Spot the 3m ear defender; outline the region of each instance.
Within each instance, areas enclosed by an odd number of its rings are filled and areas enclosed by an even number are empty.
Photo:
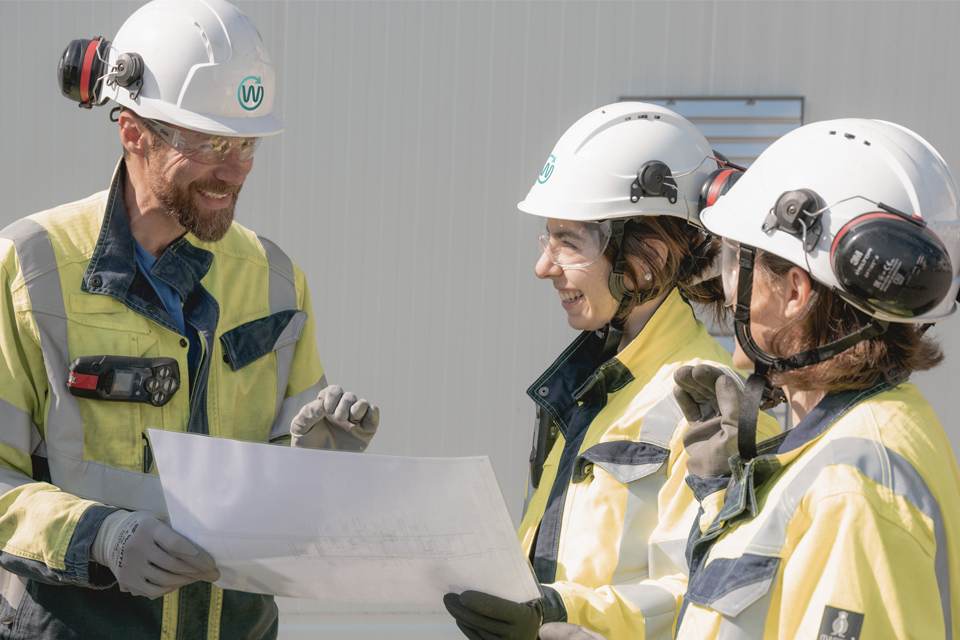
[[[709,175],[701,188],[698,209],[702,213],[704,209],[714,205],[719,197],[725,194],[740,178],[746,170],[745,167],[732,163],[722,154],[714,150],[714,156],[721,168],[716,170]]]
[[[925,313],[941,302],[948,293],[952,282],[952,267],[948,251],[942,242],[926,225],[922,220],[899,212],[883,210],[862,214],[844,225],[836,235],[831,247],[831,266],[844,291],[868,309],[877,310],[898,318],[910,318]]]
[[[66,97],[79,103],[80,107],[88,109],[104,102],[100,97],[101,82],[114,83],[122,87],[131,88],[131,98],[135,100],[141,87],[144,66],[141,56],[135,53],[125,53],[120,55],[115,66],[110,68],[107,63],[107,52],[111,42],[101,37],[92,40],[76,39],[69,43],[60,58],[57,73],[57,78],[62,94]]]
[[[882,203],[876,203],[877,209],[860,214],[842,226],[833,239],[830,250],[831,268],[841,287],[841,294],[863,309],[905,319],[925,313],[941,302],[948,293],[952,283],[952,267],[948,251],[942,241],[926,227],[926,222],[918,217],[911,216]],[[822,199],[809,188],[783,192],[763,224],[764,231],[780,230],[803,239],[806,253],[812,251],[822,233]]]

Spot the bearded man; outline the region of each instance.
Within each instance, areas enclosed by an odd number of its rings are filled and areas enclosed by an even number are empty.
[[[258,31],[246,15],[224,0],[154,0],[133,13],[113,40],[74,40],[64,53],[58,72],[62,92],[88,108],[112,100],[123,153],[109,188],[86,199],[23,218],[0,233],[0,458],[0,638],[222,638],[260,640],[278,637],[278,612],[272,596],[219,589],[215,559],[169,526],[147,428],[298,446],[363,450],[378,427],[379,411],[366,401],[327,384],[316,348],[314,319],[304,274],[276,245],[233,222],[236,203],[262,137],[283,131],[274,103],[275,76]]]

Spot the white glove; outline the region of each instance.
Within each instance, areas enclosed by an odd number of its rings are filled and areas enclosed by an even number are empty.
[[[351,451],[364,451],[377,430],[379,422],[379,409],[364,399],[358,399],[354,393],[346,392],[339,385],[330,385],[320,391],[317,399],[304,406],[291,423],[290,431],[294,447]]]
[[[580,626],[568,623],[552,622],[543,625],[539,631],[539,640],[604,640],[602,636],[586,629]]]
[[[91,548],[91,559],[111,569],[122,591],[152,599],[165,595],[184,585],[198,581],[214,582],[220,578],[214,559],[206,552],[153,515],[142,511],[131,512],[120,510],[110,515],[103,521]]]

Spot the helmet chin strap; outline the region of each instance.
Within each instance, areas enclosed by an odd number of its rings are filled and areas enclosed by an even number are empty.
[[[612,327],[622,332],[625,325],[626,319],[623,315],[636,292],[637,298],[637,306],[641,305],[654,298],[651,295],[633,291],[626,287],[625,274],[627,261],[624,251],[623,235],[625,224],[633,218],[620,218],[611,220],[611,241],[615,241],[618,247],[616,256],[613,262],[613,268],[608,279],[608,287],[611,294],[618,302],[619,306],[610,323]]]
[[[734,317],[736,338],[741,348],[754,364],[754,372],[749,377],[745,386],[738,423],[738,447],[741,460],[746,461],[757,457],[756,428],[759,410],[775,406],[785,399],[782,390],[774,388],[770,380],[771,374],[782,373],[826,361],[858,343],[882,334],[890,323],[875,319],[861,330],[824,345],[782,358],[775,357],[759,347],[753,338],[750,326],[750,310],[756,249],[747,245],[740,244],[737,301]]]

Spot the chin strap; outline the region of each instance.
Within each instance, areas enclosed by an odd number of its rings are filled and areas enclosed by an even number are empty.
[[[757,456],[756,437],[756,427],[759,410],[774,407],[785,399],[782,390],[773,387],[770,381],[772,374],[785,372],[820,363],[832,358],[858,343],[880,335],[888,328],[890,322],[873,319],[871,323],[856,332],[824,345],[786,357],[778,358],[762,350],[753,339],[750,327],[750,309],[756,249],[747,245],[740,244],[740,253],[737,301],[734,317],[736,338],[744,352],[754,363],[754,373],[750,375],[746,383],[738,423],[738,446],[741,459],[745,462]]]

